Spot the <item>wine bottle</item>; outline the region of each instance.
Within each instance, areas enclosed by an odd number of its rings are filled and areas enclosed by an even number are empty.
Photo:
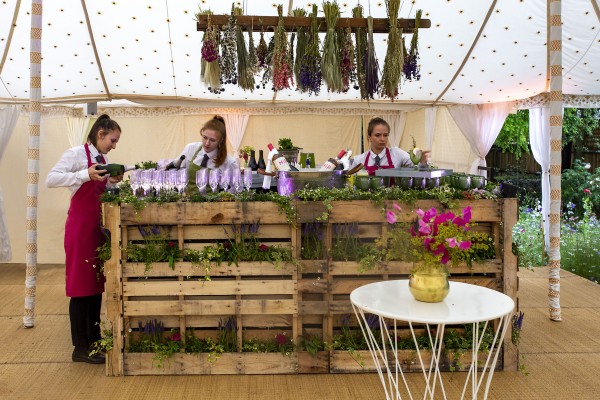
[[[115,164],[111,163],[109,164],[100,164],[96,165],[95,170],[106,170],[106,172],[101,173],[100,176],[104,176],[108,173],[110,177],[118,176],[123,174],[128,171],[133,170],[138,167],[133,165],[129,165]]]
[[[263,150],[259,150],[259,154],[258,167],[257,169],[261,169],[266,170],[266,165],[263,154]]]
[[[340,159],[346,154],[346,150],[342,149],[335,158],[331,158],[323,164],[319,170],[322,171],[331,171],[335,169],[340,163]]]
[[[251,168],[252,171],[257,171],[259,167],[257,161],[256,163],[255,155],[255,151],[253,150],[251,150],[249,161],[247,166]]]
[[[338,164],[335,169],[338,170],[348,170],[350,167],[350,157],[352,153],[352,151],[351,150],[347,150],[343,157],[340,159]]]
[[[286,158],[277,151],[271,143],[268,144],[269,152],[269,159],[272,160],[274,166],[280,171],[297,171],[297,168],[292,168]]]
[[[305,168],[311,168],[311,160],[309,155],[306,156],[305,164]]]
[[[179,158],[172,161],[166,165],[164,169],[167,170],[174,169],[172,168],[178,169],[181,165],[184,159],[185,159],[185,155],[181,155]]]

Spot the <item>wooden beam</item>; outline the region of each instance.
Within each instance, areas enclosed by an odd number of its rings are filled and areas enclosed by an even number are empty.
[[[273,29],[278,23],[279,17],[275,16],[236,16],[237,24],[247,31],[250,26],[255,32],[260,31],[261,27],[265,31]],[[311,27],[311,17],[283,17],[285,27],[287,31],[293,31],[300,27]],[[363,28],[367,28],[367,18],[338,18],[337,27]],[[373,33],[385,33],[389,32],[389,24],[387,18],[373,18]],[[406,19],[400,18],[398,21],[398,26],[403,29],[403,33],[412,33],[415,26],[415,19]],[[211,24],[218,26],[226,25],[230,15],[211,15]],[[207,27],[207,15],[198,15],[197,31],[205,31]],[[320,32],[326,32],[327,28],[325,18],[321,17],[316,19],[318,20]],[[419,28],[431,28],[431,20],[427,19],[421,19]]]

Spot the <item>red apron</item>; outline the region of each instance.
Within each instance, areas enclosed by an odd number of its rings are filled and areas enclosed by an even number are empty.
[[[104,191],[107,181],[95,181],[91,180],[82,184],[72,197],[65,225],[65,232],[64,245],[66,257],[66,296],[71,297],[81,297],[95,295],[104,292],[105,277],[98,272],[100,267],[98,260],[96,259],[97,253],[96,249],[104,243],[105,238],[101,230],[101,207],[100,196]],[[89,168],[93,164],[88,145],[84,144]]]
[[[368,166],[370,157],[371,151],[368,152],[366,158],[365,157],[364,167],[367,172],[368,172],[369,176],[373,176],[375,175],[375,171],[379,169],[390,169],[394,168],[393,161],[392,163],[391,155],[388,148],[386,148],[387,166]]]

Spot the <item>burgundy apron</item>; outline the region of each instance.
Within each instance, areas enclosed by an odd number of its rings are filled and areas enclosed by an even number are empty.
[[[97,254],[97,248],[104,243],[105,238],[101,230],[101,207],[100,196],[104,191],[107,181],[97,181],[91,180],[82,184],[72,197],[65,225],[65,232],[64,245],[66,256],[66,296],[71,297],[81,297],[95,295],[104,292],[105,277],[99,273],[100,264],[96,258]],[[88,145],[85,144],[88,168],[93,164]]]
[[[390,152],[388,148],[386,148],[387,166],[368,166],[370,157],[371,151],[368,152],[364,163],[364,167],[366,171],[367,171],[369,176],[373,176],[375,175],[375,171],[379,169],[390,169],[394,168],[393,162],[392,161]]]

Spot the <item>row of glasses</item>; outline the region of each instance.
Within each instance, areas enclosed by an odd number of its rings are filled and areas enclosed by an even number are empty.
[[[167,191],[176,191],[179,193],[183,193],[187,183],[187,169],[183,168],[181,169],[163,170],[155,169],[135,170],[130,173],[130,182],[133,192],[137,195],[140,188],[142,189],[142,196],[148,196],[154,193],[158,193],[162,190]]]
[[[213,193],[217,192],[219,187],[224,191],[229,191],[233,193],[241,193],[245,187],[248,192],[252,185],[252,170],[248,167],[244,169],[243,173],[239,168],[233,167],[228,167],[221,170],[215,170],[201,169],[196,172],[196,183],[201,194],[202,193],[206,193],[207,184],[210,187]]]

